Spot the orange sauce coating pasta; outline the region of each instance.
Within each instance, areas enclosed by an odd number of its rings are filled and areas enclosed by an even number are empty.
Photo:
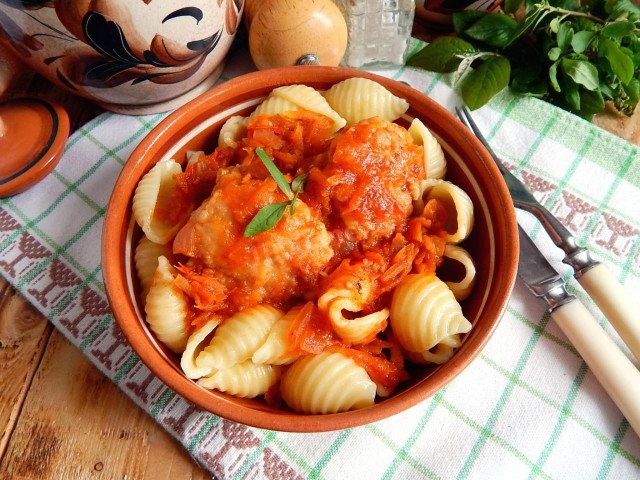
[[[259,116],[249,124],[247,137],[234,148],[217,148],[212,155],[203,156],[178,176],[172,198],[173,206],[165,215],[178,219],[192,205],[200,205],[178,233],[173,244],[173,252],[189,259],[177,267],[180,274],[175,283],[193,300],[190,321],[194,329],[215,315],[227,316],[259,304],[269,304],[284,309],[303,300],[309,302],[300,312],[289,333],[289,348],[300,353],[339,352],[349,356],[365,368],[373,380],[391,391],[405,375],[401,350],[389,331],[383,339],[373,336],[366,345],[350,346],[341,341],[315,304],[319,296],[330,288],[352,285],[346,281],[368,281],[372,287],[364,301],[363,314],[389,307],[391,290],[410,272],[433,273],[443,259],[445,226],[449,211],[437,200],[428,201],[423,212],[413,212],[413,202],[419,194],[419,182],[425,178],[422,147],[414,144],[406,130],[395,124],[374,118],[356,124],[334,135],[331,130],[332,122],[325,117],[307,112],[288,112],[282,115]],[[287,199],[254,151],[263,148],[290,182],[297,174],[309,172],[308,181],[290,218],[283,217],[274,228],[247,238],[243,236],[246,226],[261,208]]]

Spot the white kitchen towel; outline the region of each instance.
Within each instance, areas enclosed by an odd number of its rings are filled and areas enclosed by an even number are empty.
[[[70,136],[62,159],[54,171],[37,186],[20,195],[0,201],[0,272],[106,375],[184,445],[193,457],[219,479],[261,478],[276,479],[311,478],[340,479],[488,478],[621,479],[640,478],[640,441],[568,341],[550,320],[542,300],[536,300],[519,281],[498,329],[480,356],[457,378],[431,398],[399,415],[362,427],[321,434],[293,434],[261,430],[234,423],[198,409],[170,390],[145,367],[128,345],[113,318],[105,296],[100,259],[101,232],[106,206],[115,180],[131,151],[165,115],[125,116],[105,112]],[[536,196],[609,267],[632,295],[640,292],[640,157],[636,147],[574,116],[541,101],[504,92],[473,115],[493,147]],[[603,316],[561,263],[562,255],[529,214],[518,213],[519,220],[551,262],[566,276],[570,291],[584,301],[609,334],[625,348]],[[460,101],[450,86],[451,78],[410,68],[376,72],[407,82],[451,110]],[[245,51],[237,51],[229,61],[222,81],[254,69]]]

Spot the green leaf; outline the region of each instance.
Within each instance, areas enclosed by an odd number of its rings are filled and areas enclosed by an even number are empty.
[[[640,99],[640,81],[636,78],[632,78],[628,85],[623,87],[625,92],[629,98],[624,102],[629,108],[631,113],[634,111],[637,104]]]
[[[600,91],[599,90],[591,91],[581,89],[580,94],[580,115],[591,115],[599,113],[603,111],[605,106],[604,99]]]
[[[511,90],[517,93],[527,96],[537,97],[539,98],[544,96],[548,91],[548,86],[546,81],[539,79],[531,83],[527,84],[520,83],[515,78],[510,85]]]
[[[596,90],[598,87],[598,73],[596,67],[588,61],[563,58],[561,61],[561,68],[564,74],[568,75],[575,83],[583,86],[589,90]]]
[[[459,36],[461,36],[465,30],[475,23],[476,21],[485,16],[488,15],[486,12],[479,10],[465,10],[458,12],[454,12],[452,15],[452,20],[455,32]]]
[[[410,58],[407,62],[407,65],[414,66],[441,73],[449,73],[456,70],[460,62],[462,57],[475,53],[476,49],[470,44],[462,39],[451,37],[440,37],[429,44]]]
[[[557,34],[558,30],[560,26],[560,19],[557,17],[551,20],[549,24],[550,31]]]
[[[500,56],[492,56],[482,62],[480,66],[465,77],[461,85],[461,92],[463,100],[468,106],[472,110],[479,108],[486,103],[496,94],[508,85],[510,74],[510,62],[506,57]]]
[[[505,0],[504,6],[505,10],[505,12],[511,14],[515,13],[523,2],[523,0]]]
[[[571,45],[573,49],[576,53],[581,53],[585,51],[589,46],[592,41],[596,35],[596,33],[591,31],[587,31],[583,30],[578,32],[574,35],[572,40]]]
[[[463,32],[474,39],[496,47],[505,47],[508,43],[511,36],[519,23],[513,18],[503,14],[490,14],[481,18]]]
[[[291,199],[293,194],[290,187],[288,182],[284,176],[266,153],[262,148],[258,147],[255,151],[258,156],[261,160],[278,186],[289,199]]]
[[[549,79],[551,84],[553,88],[556,92],[560,92],[561,90],[557,78],[557,70],[559,62],[560,61],[556,61],[550,66],[549,71]]]
[[[606,83],[601,79],[599,86],[600,90],[604,97],[610,100],[611,100],[615,97],[615,93],[613,89]]]
[[[513,68],[512,71],[511,77],[519,83],[524,85],[529,84],[539,79],[540,79],[541,69],[541,64],[537,62],[533,62],[526,65],[521,65]]]
[[[604,7],[605,12],[609,15],[608,18],[615,20],[624,18],[632,22],[640,18],[640,9],[629,0],[607,0]]]
[[[562,89],[565,99],[575,112],[579,112],[581,105],[580,101],[581,101],[579,90],[579,86],[570,79],[563,82]]]
[[[293,192],[298,193],[302,192],[304,190],[307,180],[309,176],[309,173],[304,173],[299,175],[295,178],[291,184],[291,189],[292,187]]]
[[[286,209],[290,204],[290,202],[286,201],[265,206],[258,211],[246,228],[243,235],[246,238],[268,230],[274,227],[282,217]]]
[[[558,29],[557,37],[557,42],[559,47],[561,51],[565,51],[571,43],[573,38],[574,34],[573,30],[568,22],[563,22]]]
[[[550,60],[555,62],[560,56],[562,52],[560,48],[556,47],[550,49],[548,53],[548,57]]]
[[[623,21],[609,24],[602,29],[601,34],[607,37],[612,38],[621,38],[631,34],[634,31],[635,27],[633,23]]]
[[[634,64],[632,59],[622,51],[616,43],[606,38],[601,38],[599,41],[599,54],[606,59],[612,71],[620,80],[625,85],[629,83],[634,73]]]
[[[633,101],[637,102],[640,98],[640,80],[636,78],[633,78],[626,87],[624,87],[626,93]]]
[[[290,207],[287,214],[287,220],[295,213],[295,209],[297,202],[299,192],[296,192],[290,202]]]
[[[525,31],[534,25],[544,17],[547,14],[540,9],[534,8],[528,11],[527,15],[519,22],[512,32],[505,46],[509,45],[522,35]]]

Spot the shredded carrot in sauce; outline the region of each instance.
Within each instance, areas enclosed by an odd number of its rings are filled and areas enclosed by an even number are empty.
[[[364,368],[377,385],[390,393],[407,376],[402,349],[389,329],[357,345],[349,345],[334,332],[329,317],[316,306],[319,296],[330,288],[355,291],[360,311],[344,315],[363,316],[389,307],[392,290],[411,272],[434,274],[443,260],[447,220],[450,214],[445,204],[437,200],[428,200],[422,212],[413,212],[413,205],[418,184],[425,178],[423,148],[414,144],[406,129],[374,117],[334,134],[332,120],[321,115],[300,111],[270,116],[261,114],[249,123],[246,137],[233,148],[219,148],[209,155],[203,155],[177,176],[169,207],[164,205],[162,216],[184,223],[173,243],[173,252],[188,259],[177,266],[176,287],[192,300],[189,328],[195,330],[213,318],[227,318],[233,314],[259,304],[269,304],[285,310],[296,304],[306,302],[294,320],[287,336],[288,354],[311,355],[327,351],[346,355]],[[264,207],[288,200],[256,153],[257,148],[263,149],[290,183],[301,172],[309,175],[293,214],[285,214],[272,228],[245,238],[243,232],[250,221]],[[268,405],[280,404],[279,393],[272,389],[267,395]]]

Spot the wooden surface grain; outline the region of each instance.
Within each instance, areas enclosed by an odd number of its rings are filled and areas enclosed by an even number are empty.
[[[21,413],[23,404],[34,375],[39,365],[50,335],[52,328],[51,324],[31,306],[4,279],[0,277],[0,433],[0,458],[2,458],[7,448],[12,432]]]
[[[208,474],[199,468],[182,447],[105,377],[41,315],[22,298],[4,279],[0,278],[0,479],[118,479],[177,479],[184,480],[209,478]],[[87,100],[72,96],[37,75],[27,73],[3,97],[34,95],[43,96],[61,102],[69,112],[72,131],[103,111]],[[595,123],[628,140],[640,145],[640,126],[637,114],[628,118],[609,111],[596,117]],[[429,30],[417,24],[413,34],[428,40],[434,36]]]
[[[157,480],[182,479],[204,479],[208,476],[197,467],[179,445],[162,430],[156,424],[144,411],[138,408],[107,378],[103,375],[71,344],[55,329],[51,334],[30,386],[0,465],[0,475],[13,479],[120,479],[124,478]]]

